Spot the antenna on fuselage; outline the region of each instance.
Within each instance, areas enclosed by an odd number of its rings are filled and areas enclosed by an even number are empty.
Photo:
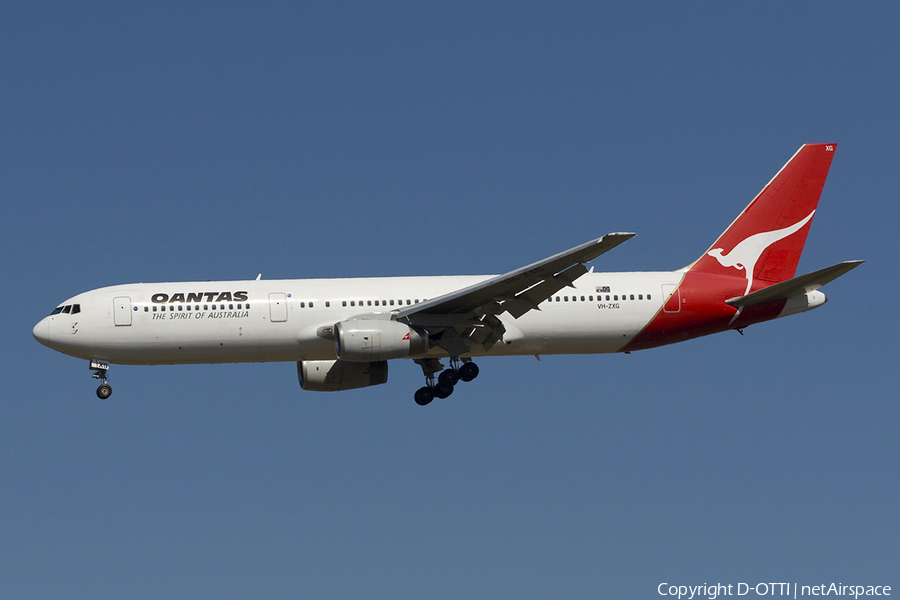
[[[261,273],[259,273],[255,280],[257,281],[261,280]]]

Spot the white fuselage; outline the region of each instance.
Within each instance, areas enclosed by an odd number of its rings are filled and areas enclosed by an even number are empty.
[[[71,298],[61,306],[79,306],[76,314],[73,309],[46,317],[33,328],[35,337],[50,347],[73,356],[122,364],[168,364],[325,360],[336,359],[334,342],[316,333],[343,320],[380,313],[381,318],[402,308],[487,280],[490,276],[448,276],[335,279],[230,281],[118,285],[94,290]],[[607,353],[621,350],[663,309],[664,286],[675,287],[684,277],[683,271],[640,273],[588,273],[577,280],[574,288],[565,288],[540,304],[540,311],[531,311],[516,320],[508,314],[499,315],[506,329],[503,340],[486,352],[476,345],[469,356],[487,355]],[[437,346],[421,357],[447,355]]]

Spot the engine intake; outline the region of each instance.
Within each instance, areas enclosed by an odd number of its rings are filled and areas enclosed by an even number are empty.
[[[396,321],[355,319],[336,323],[334,327],[335,353],[341,361],[362,362],[377,361],[421,355],[428,350],[428,336],[424,331]]]
[[[366,362],[348,362],[340,360],[327,360],[325,361],[298,361],[297,368],[301,389],[309,391],[340,391],[365,387],[382,384],[387,381],[388,373],[388,361]]]

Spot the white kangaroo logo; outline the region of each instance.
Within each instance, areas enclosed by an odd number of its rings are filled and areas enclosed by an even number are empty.
[[[744,270],[747,278],[747,286],[744,296],[750,292],[756,263],[763,252],[771,245],[791,235],[799,230],[813,217],[815,209],[807,217],[795,224],[783,229],[751,235],[739,243],[728,253],[723,255],[723,248],[717,248],[710,250],[707,254],[717,259],[723,267],[732,267],[738,270]]]

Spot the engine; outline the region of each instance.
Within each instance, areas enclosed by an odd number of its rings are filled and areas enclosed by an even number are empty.
[[[303,390],[312,391],[340,391],[365,387],[382,384],[387,381],[388,373],[388,361],[364,362],[348,362],[340,360],[326,360],[324,361],[298,361],[297,366],[300,385]]]
[[[336,355],[342,361],[360,362],[379,361],[397,358],[403,358],[423,354],[428,348],[428,336],[424,331],[396,321],[355,319],[336,323],[333,330]]]

